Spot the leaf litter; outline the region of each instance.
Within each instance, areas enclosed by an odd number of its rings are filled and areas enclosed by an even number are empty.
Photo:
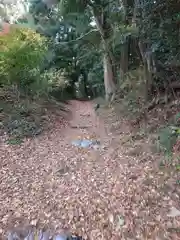
[[[158,155],[150,156],[148,151],[137,155],[128,154],[128,148],[122,144],[115,132],[109,131],[112,121],[112,113],[106,111],[98,121],[91,102],[83,102],[73,101],[71,105],[72,113],[72,120],[75,125],[82,126],[88,123],[92,127],[86,129],[80,128],[70,128],[71,123],[54,116],[51,126],[47,132],[33,139],[27,139],[19,146],[7,145],[2,136],[0,148],[1,153],[0,172],[0,233],[3,239],[7,230],[17,225],[23,225],[34,222],[40,227],[47,226],[57,232],[63,229],[69,229],[88,239],[103,239],[107,240],[114,239],[180,239],[179,232],[175,230],[180,226],[179,205],[180,196],[178,186],[176,186],[176,174],[169,169],[163,172],[157,166],[158,160],[162,157]],[[89,148],[80,148],[71,145],[74,139],[99,139],[105,148],[97,150]],[[122,130],[121,139],[130,133]]]

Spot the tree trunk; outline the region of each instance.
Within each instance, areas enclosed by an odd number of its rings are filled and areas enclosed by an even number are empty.
[[[152,86],[153,80],[152,71],[154,66],[153,61],[152,52],[148,49],[148,45],[146,44],[141,40],[139,40],[138,43],[139,48],[139,52],[140,52],[143,64],[144,72],[145,89],[144,94],[145,92],[145,100],[148,101],[151,93]],[[141,17],[138,21],[142,22],[142,19],[141,18],[145,19],[145,15],[144,11],[138,12],[138,4],[139,6],[140,2],[138,0],[134,0],[134,5],[132,22],[132,26],[134,26],[134,28],[137,24],[137,15],[138,13],[142,16]]]
[[[124,80],[126,72],[127,74],[128,68],[128,50],[129,42],[127,38],[126,41],[122,46],[121,49],[120,67],[120,82],[121,84]]]
[[[105,97],[107,101],[112,101],[115,94],[116,87],[115,82],[113,70],[113,66],[115,63],[114,57],[110,48],[107,40],[108,40],[106,35],[108,35],[107,32],[109,29],[108,30],[103,28],[104,21],[105,22],[106,22],[104,18],[106,17],[104,15],[102,19],[102,23],[99,17],[96,13],[96,10],[93,8],[91,8],[92,14],[95,20],[97,28],[100,34],[103,48],[104,54],[103,52],[103,57],[104,75],[104,79],[105,93]]]
[[[153,81],[152,72],[152,58],[151,54],[147,54],[147,52],[145,51],[147,51],[145,46],[144,45],[140,40],[139,42],[139,47],[143,62],[144,66],[144,72],[145,88],[145,100],[148,101],[149,99],[149,98],[151,91]]]
[[[112,66],[109,55],[106,53],[104,53],[103,65],[104,67],[104,78],[105,92],[106,96],[105,96],[107,101],[111,101],[114,96],[116,87],[113,79],[113,71]]]
[[[128,58],[129,38],[127,37],[121,48],[120,65],[120,75],[119,84],[121,84],[124,80],[126,72],[127,74],[128,68]],[[128,24],[128,1],[126,0],[124,0],[122,1],[123,5],[124,12],[123,21],[124,25]]]
[[[85,70],[81,70],[82,76],[83,74],[84,86],[84,92],[86,96],[87,98],[89,94],[89,92],[88,94],[87,83],[87,74]]]

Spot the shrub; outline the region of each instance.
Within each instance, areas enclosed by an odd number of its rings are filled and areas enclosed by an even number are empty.
[[[39,34],[29,29],[24,29],[12,27],[9,33],[5,35],[0,36],[0,85],[17,85],[20,90],[28,91],[34,83],[39,76],[40,72],[40,67],[42,66],[45,55],[47,51],[47,46],[46,39]]]
[[[173,147],[176,142],[177,138],[177,136],[171,128],[169,125],[168,127],[166,127],[160,130],[159,137],[159,141],[161,149],[166,153],[169,154],[172,152]]]
[[[173,149],[177,142],[178,141],[179,143],[180,131],[179,122],[179,118],[180,114],[178,113],[175,117],[173,124],[174,125],[168,126],[160,130],[159,137],[159,141],[161,149],[164,150],[165,153],[170,154],[171,154]]]
[[[65,71],[64,73],[63,69],[58,70],[53,68],[50,69],[45,71],[41,74],[39,80],[36,81],[33,85],[34,91],[32,92],[36,91],[38,97],[39,96],[52,95],[53,92],[57,92],[60,95],[62,95],[70,84],[68,77],[67,78]]]

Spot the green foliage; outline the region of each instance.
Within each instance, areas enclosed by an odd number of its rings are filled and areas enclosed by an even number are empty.
[[[35,88],[33,89],[39,89],[37,93],[37,97],[44,96],[48,96],[46,97],[52,96],[59,100],[63,99],[64,94],[66,95],[67,91],[66,91],[67,89],[70,85],[70,81],[68,76],[65,70],[63,69],[57,70],[53,68],[44,71],[43,74],[40,75],[40,77],[39,81],[36,81],[33,87]],[[39,82],[39,87],[37,87],[37,85]],[[68,96],[69,98],[73,96]],[[54,94],[55,92],[55,96]]]
[[[180,116],[180,112],[175,115],[175,119],[174,120],[176,125],[179,125]]]
[[[156,67],[157,71],[155,75],[156,77],[153,83],[156,87],[160,88],[167,84],[173,80],[179,80],[180,74],[179,68],[180,62],[180,51],[179,22],[179,18],[180,6],[178,1],[172,0],[173,1],[161,0],[154,1],[152,0],[142,2],[139,7],[141,14],[140,13],[139,30],[140,38],[146,43],[148,47],[147,51],[152,52],[154,58],[157,62]]]
[[[62,90],[66,88],[69,84],[69,82],[67,74],[65,70],[63,69],[57,70],[53,68],[52,68],[48,70],[47,70],[42,74],[41,75],[42,82],[44,78],[46,83],[47,81],[52,88],[61,88]]]
[[[20,145],[22,143],[22,139],[16,138],[11,138],[7,140],[7,143],[10,145]]]
[[[161,149],[166,153],[169,154],[172,152],[173,148],[176,143],[178,138],[179,138],[180,134],[180,128],[175,126],[168,126],[166,127],[161,129],[159,135],[159,141]]]
[[[32,88],[30,87],[36,80],[39,75],[41,65],[42,65],[45,55],[47,51],[47,46],[46,39],[35,32],[31,30],[12,27],[11,31],[7,34],[0,37],[0,48],[1,52],[0,57],[0,74],[1,84],[6,85],[17,85],[19,89],[26,91]]]
[[[177,113],[175,116],[174,120],[173,125],[169,126],[166,127],[161,129],[159,135],[159,142],[161,147],[165,152],[166,153],[170,154],[172,152],[173,148],[175,145],[180,136],[180,132],[179,119],[180,113]]]
[[[165,0],[161,1],[159,0],[155,2],[152,0],[148,0],[142,7],[144,16],[141,34],[147,39],[151,41],[152,46],[152,50],[158,54],[159,58],[163,61],[171,61],[173,56],[174,57],[180,54],[176,50],[179,49],[179,29],[178,25],[179,21],[179,13],[180,9],[179,5],[176,0],[169,1]]]
[[[166,153],[170,154],[172,151],[172,149],[175,143],[176,143],[177,137],[172,130],[171,127],[168,127],[161,129],[159,135],[159,141],[161,149]]]
[[[0,60],[1,64],[0,67],[1,85],[15,85],[20,92],[23,92],[34,97],[48,97],[48,95],[52,90],[57,89],[62,91],[68,86],[69,82],[67,76],[63,73],[64,69],[57,70],[53,68],[44,71],[44,66],[48,65],[49,61],[53,61],[53,51],[48,49],[48,43],[47,39],[43,37],[39,34],[31,30],[24,28],[13,28],[9,34],[1,36],[0,40],[1,46],[1,51]]]
[[[94,66],[91,70],[88,75],[88,85],[90,89],[91,87],[91,89],[93,93],[93,97],[102,96],[104,96],[104,90],[103,77],[102,66],[97,64],[97,65]]]

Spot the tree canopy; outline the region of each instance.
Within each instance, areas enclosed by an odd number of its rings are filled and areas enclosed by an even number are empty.
[[[144,97],[146,100],[151,99],[154,89],[159,92],[163,89],[171,89],[170,92],[174,92],[174,88],[179,86],[177,83],[179,76],[179,24],[180,20],[179,9],[180,4],[176,1],[156,1],[150,0],[146,1],[136,0],[111,1],[91,0],[83,1],[85,0],[29,0],[27,1],[19,1],[16,4],[12,1],[7,3],[1,1],[1,19],[8,19],[9,14],[14,16],[14,23],[22,27],[31,28],[48,39],[48,52],[44,69],[49,68],[53,66],[57,69],[64,69],[70,78],[72,86],[77,82],[79,78],[85,82],[85,91],[87,94],[87,87],[98,94],[105,94],[107,101],[126,85],[127,80],[133,82],[129,78],[132,72],[142,70],[143,80],[140,85],[144,88]],[[20,8],[24,10],[17,17],[17,13]]]

